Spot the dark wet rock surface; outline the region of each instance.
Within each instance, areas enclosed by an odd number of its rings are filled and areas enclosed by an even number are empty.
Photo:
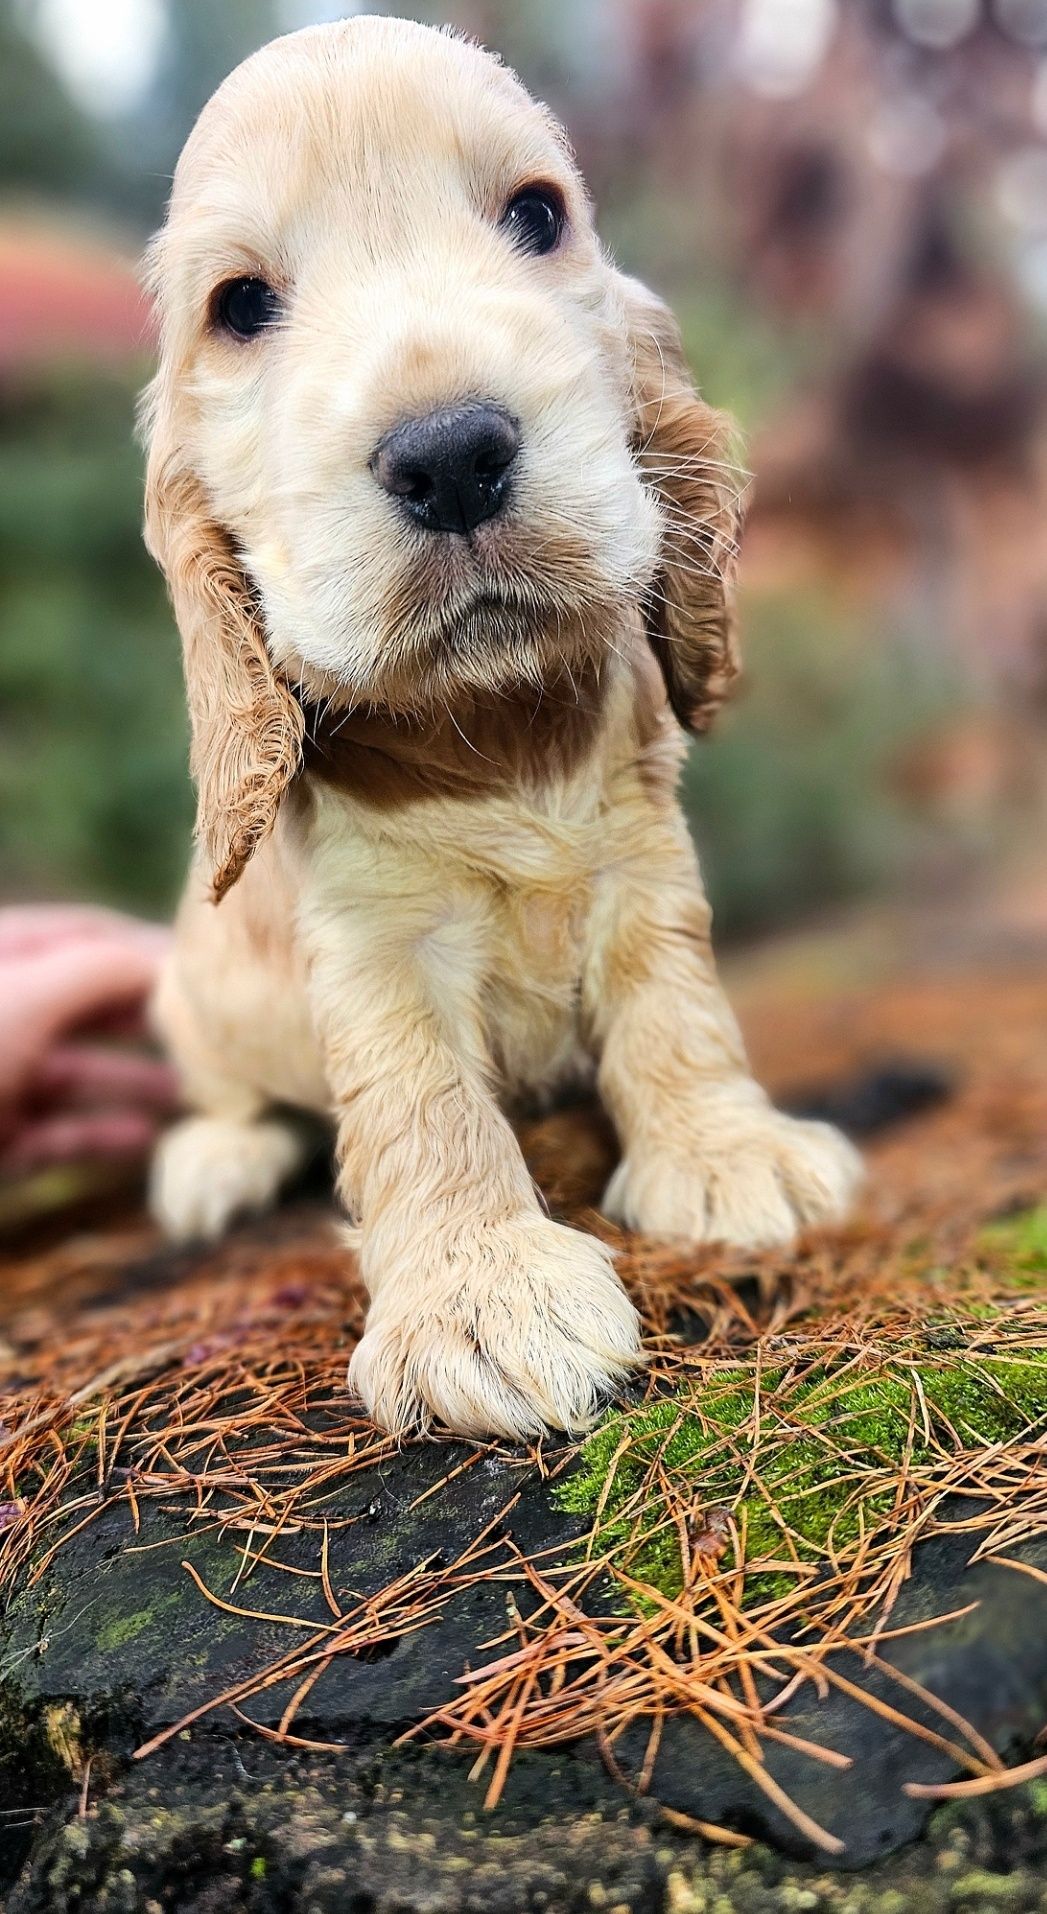
[[[0,1875],[11,1914],[70,1909],[384,1909],[709,1909],[878,1905],[864,1900],[774,1901],[768,1883],[823,1878],[825,1863],[729,1757],[689,1718],[667,1722],[648,1797],[640,1801],[607,1772],[594,1744],[517,1755],[497,1811],[483,1813],[483,1785],[469,1780],[470,1752],[395,1742],[402,1732],[455,1693],[456,1677],[490,1659],[508,1623],[506,1583],[487,1579],[455,1596],[433,1624],[359,1657],[337,1656],[295,1717],[293,1732],[311,1741],[344,1743],[343,1754],[275,1748],[225,1708],[205,1715],[141,1761],[133,1750],[224,1690],[267,1666],[304,1634],[284,1623],[224,1613],[206,1602],[182,1563],[191,1563],[206,1586],[242,1607],[329,1622],[316,1572],[316,1535],[281,1536],[281,1559],[309,1575],[258,1569],[231,1594],[238,1545],[176,1499],[143,1503],[138,1535],[121,1498],[64,1543],[42,1576],[15,1596],[7,1615],[2,1660]],[[892,1630],[977,1602],[971,1614],[884,1644],[883,1656],[969,1719],[1010,1762],[1027,1758],[1047,1715],[1047,1584],[990,1562],[969,1567],[970,1538],[954,1533],[923,1544],[891,1617]],[[330,1536],[329,1577],[340,1602],[378,1592],[421,1560],[450,1565],[520,1492],[505,1525],[522,1551],[569,1545],[578,1523],[558,1511],[539,1472],[487,1456],[419,1502],[468,1451],[435,1444],[410,1447],[350,1479],[330,1512],[359,1518]],[[881,1862],[866,1884],[924,1864],[881,1860],[922,1833],[930,1806],[903,1793],[903,1781],[941,1782],[957,1774],[951,1756],[839,1692],[819,1701],[806,1687],[782,1713],[781,1725],[852,1758],[844,1772],[782,1746],[768,1749],[768,1769],[802,1808],[847,1845],[830,1879]],[[779,1858],[715,1855],[660,1820],[659,1805],[772,1842]],[[853,1656],[846,1672],[876,1696],[942,1732],[942,1719]],[[295,1683],[281,1682],[244,1701],[244,1711],[263,1728],[276,1728]],[[626,1781],[641,1768],[648,1731],[644,1723],[621,1736],[614,1751]],[[701,1900],[680,1899],[729,1864],[743,1871]],[[1027,1846],[1039,1855],[1040,1823],[1025,1800]],[[883,1902],[883,1907],[952,1906],[963,1900]],[[1047,1568],[1047,1546],[1025,1558]]]

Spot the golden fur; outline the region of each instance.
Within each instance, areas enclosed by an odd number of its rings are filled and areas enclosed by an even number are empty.
[[[301,1157],[294,1107],[333,1117],[343,1199],[354,1219],[372,1308],[350,1379],[380,1422],[521,1435],[548,1425],[574,1429],[639,1358],[637,1320],[603,1245],[544,1214],[508,1119],[513,1106],[595,1077],[624,1153],[606,1198],[611,1211],[640,1230],[761,1246],[844,1210],[857,1161],[834,1131],[781,1117],[750,1078],[736,1026],[716,980],[697,862],[674,796],[681,746],[672,714],[700,729],[728,690],[734,671],[730,596],[738,505],[727,423],[694,392],[671,314],[606,259],[562,132],[497,61],[462,39],[390,19],[355,18],[278,40],[239,68],[212,99],[187,143],[151,268],[162,317],[161,365],[147,401],[149,544],[167,574],[183,640],[199,806],[198,847],[156,1013],[195,1113],[166,1136],[155,1165],[154,1206],[173,1234],[217,1234],[236,1213],[268,1204]],[[465,537],[410,528],[373,478],[373,448],[401,420],[476,396],[503,405],[521,425],[511,508]],[[559,189],[569,223],[556,251],[533,257],[512,246],[498,220],[509,196],[533,180]],[[240,341],[214,325],[215,288],[242,275],[263,276],[283,300],[279,325]]]

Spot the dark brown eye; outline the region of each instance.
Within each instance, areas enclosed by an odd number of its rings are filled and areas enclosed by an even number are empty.
[[[561,238],[566,225],[566,213],[562,197],[554,186],[536,185],[520,189],[508,202],[502,214],[501,224],[517,247],[532,255],[546,254],[554,250]]]
[[[245,277],[229,281],[219,289],[214,302],[215,323],[222,329],[241,339],[249,339],[273,325],[280,316],[280,300],[278,294],[263,279],[256,277]]]

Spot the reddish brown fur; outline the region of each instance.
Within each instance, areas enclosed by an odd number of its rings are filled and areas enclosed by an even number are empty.
[[[602,673],[594,666],[554,679],[541,688],[518,688],[500,697],[475,697],[459,703],[457,711],[401,719],[376,709],[325,713],[306,707],[305,768],[313,776],[383,811],[426,798],[472,799],[523,786],[538,789],[572,774],[594,746],[607,691]]]

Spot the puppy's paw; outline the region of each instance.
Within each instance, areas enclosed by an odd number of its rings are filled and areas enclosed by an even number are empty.
[[[283,1183],[297,1170],[304,1158],[304,1140],[290,1124],[277,1121],[246,1123],[200,1116],[180,1122],[163,1135],[155,1152],[150,1183],[150,1208],[155,1219],[167,1236],[177,1241],[216,1240],[237,1216],[262,1212],[274,1202]]]
[[[377,1423],[395,1432],[441,1424],[464,1436],[496,1435],[518,1441],[550,1427],[577,1432],[591,1423],[600,1397],[640,1363],[639,1318],[617,1279],[609,1252],[596,1240],[539,1216],[528,1216],[457,1232],[452,1240],[419,1241],[408,1272],[384,1269],[365,1333],[352,1359],[348,1379]]]
[[[696,1242],[713,1241],[751,1250],[789,1245],[802,1227],[840,1221],[846,1215],[862,1177],[862,1161],[850,1143],[828,1124],[791,1118],[777,1111],[761,1096],[725,1102],[716,1115],[706,1109],[691,1149],[672,1153],[634,1153],[623,1161],[610,1182],[603,1204],[606,1212],[629,1227],[648,1233]]]

